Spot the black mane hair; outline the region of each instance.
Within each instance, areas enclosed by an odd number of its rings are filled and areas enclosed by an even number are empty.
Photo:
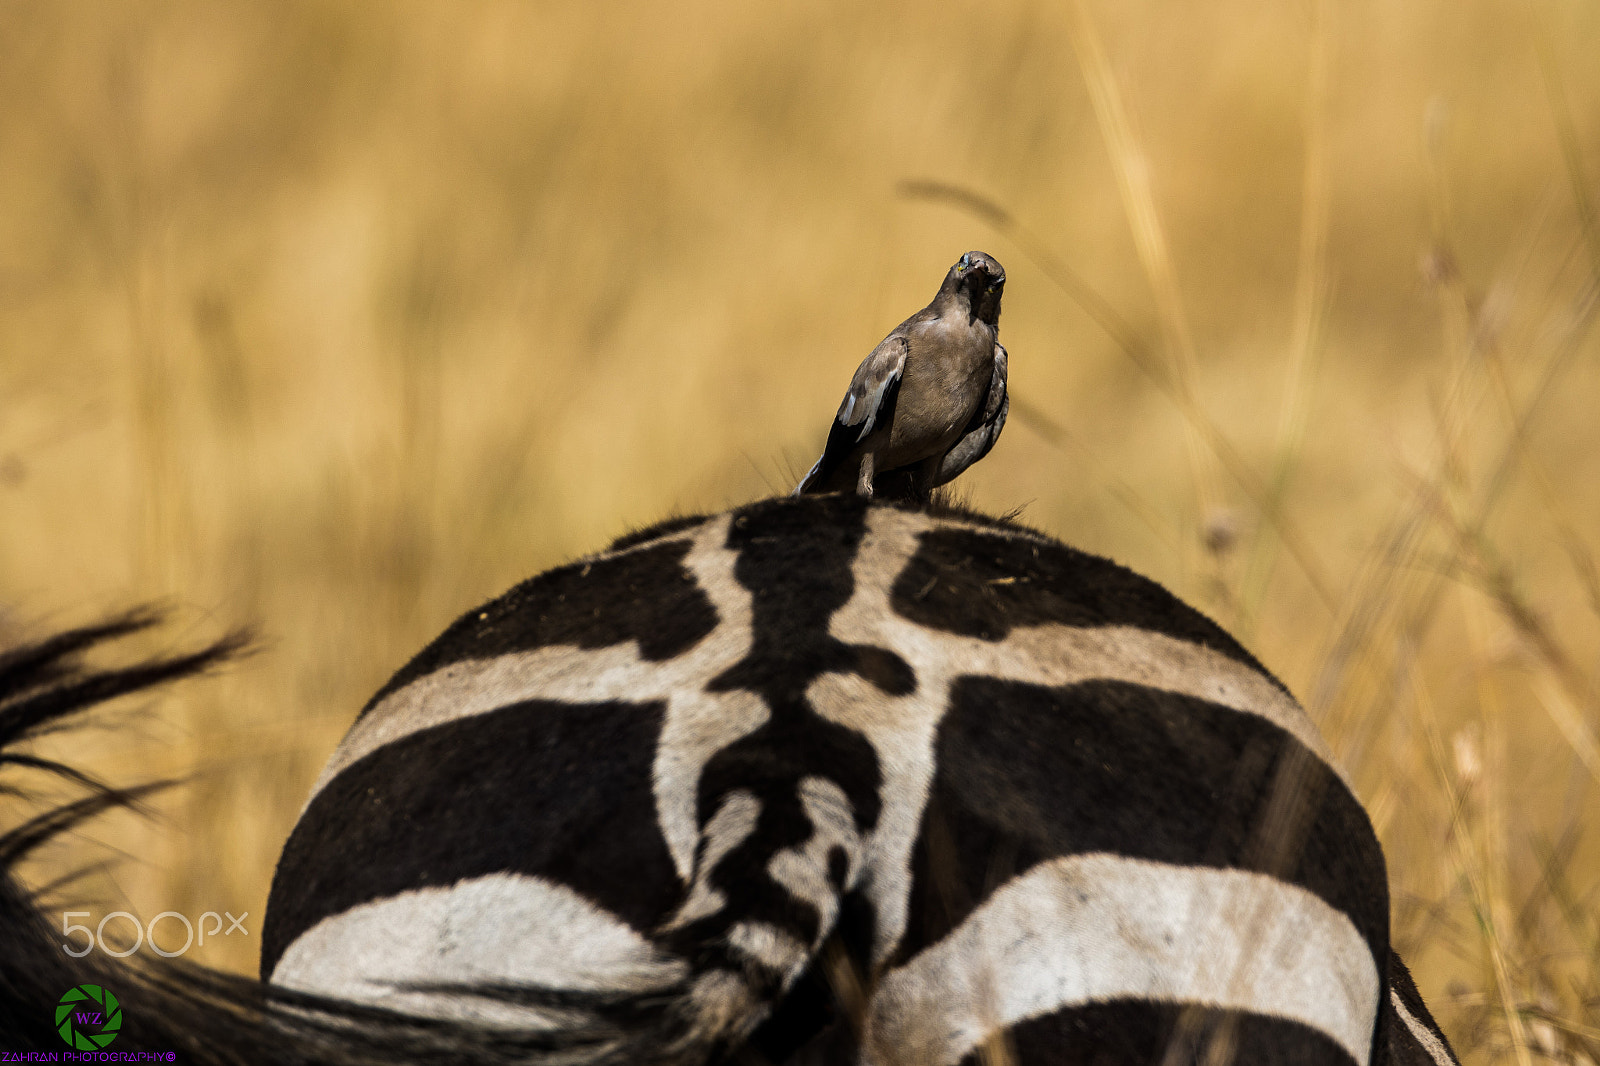
[[[0,795],[26,800],[33,794],[22,778],[41,775],[74,785],[79,797],[34,814],[0,834],[0,1051],[20,1053],[65,1050],[54,1021],[60,995],[76,986],[95,983],[116,994],[125,1019],[110,1052],[174,1051],[181,1061],[214,1063],[367,1066],[402,1062],[510,1064],[586,1048],[590,1053],[616,1041],[616,1029],[553,1035],[492,1032],[446,1022],[423,1020],[269,986],[256,980],[142,952],[123,959],[95,952],[79,959],[68,956],[39,899],[19,878],[19,864],[42,846],[112,808],[139,808],[142,800],[173,782],[158,781],[122,786],[102,782],[69,765],[30,753],[30,742],[45,734],[82,727],[87,719],[121,696],[156,692],[169,683],[201,675],[239,657],[249,646],[249,635],[237,631],[192,651],[150,657],[118,667],[88,665],[86,658],[123,638],[152,629],[163,619],[159,610],[144,608],[0,652]],[[605,1016],[607,1004],[588,997],[584,1009]]]

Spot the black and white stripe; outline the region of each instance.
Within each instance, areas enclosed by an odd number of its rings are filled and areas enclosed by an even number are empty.
[[[115,959],[63,960],[51,925],[10,877],[16,858],[72,820],[130,797],[106,790],[0,837],[0,1047],[46,1038],[59,989],[86,979],[118,989],[131,1019],[127,1047],[180,1049],[193,1062],[397,1062],[901,1064],[1318,1063],[1442,1066],[1456,1061],[1389,942],[1387,872],[1371,824],[1310,721],[1285,689],[1225,632],[1148,580],[1017,525],[964,512],[917,510],[849,496],[803,496],[665,524],[530,580],[459,620],[373,697],[317,781],[278,864],[263,932],[262,983]],[[0,660],[0,769],[14,743],[103,697],[199,669],[227,649],[78,679],[69,656],[136,623],[68,635]]]
[[[780,1057],[809,1041],[869,1064],[962,1062],[1002,1042],[1018,1062],[1159,1061],[1170,1047],[1232,1047],[1240,1061],[1452,1062],[1425,1009],[1394,999],[1384,859],[1365,814],[1293,697],[1223,631],[1146,579],[1009,523],[826,497],[771,501],[634,538],[612,552],[537,577],[458,622],[378,695],[328,764],[282,856],[269,905],[262,974],[281,985],[433,1015],[531,1027],[577,1024],[535,996],[508,1002],[501,989],[610,991],[669,1003],[681,1042],[723,1050],[749,1038]],[[867,997],[845,1020],[838,973],[823,979],[825,942],[841,947]],[[830,1000],[803,1018],[785,999]]]

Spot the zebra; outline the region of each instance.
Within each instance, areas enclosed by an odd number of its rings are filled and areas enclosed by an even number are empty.
[[[1444,1065],[1458,1061],[1389,941],[1388,874],[1372,825],[1317,729],[1284,686],[1220,627],[1149,579],[1020,524],[959,507],[824,495],[767,499],[718,514],[670,519],[526,581],[454,622],[370,699],[316,781],[277,863],[262,930],[261,981],[126,967],[110,974],[189,1023],[186,1033],[153,1032],[207,1061],[257,1061],[189,1007],[198,1002],[269,1049],[270,1061],[444,1061],[812,1064],[1331,1063]],[[0,897],[0,937],[27,926],[28,960],[51,948],[27,900],[12,882]],[[26,975],[0,970],[0,1000],[33,987]],[[0,1001],[0,1048],[23,1012]]]

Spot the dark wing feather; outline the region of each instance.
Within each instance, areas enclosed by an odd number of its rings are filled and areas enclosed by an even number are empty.
[[[886,431],[892,426],[909,346],[908,341],[902,330],[897,330],[876,347],[858,368],[833,423],[822,455],[796,488],[794,495],[823,491],[836,472],[858,454],[858,449],[876,429]]]
[[[961,437],[944,456],[934,482],[935,486],[947,483],[988,454],[996,442],[1005,423],[1009,409],[1007,386],[1008,357],[1005,349],[996,342],[994,365],[990,386],[984,402],[976,412]]]

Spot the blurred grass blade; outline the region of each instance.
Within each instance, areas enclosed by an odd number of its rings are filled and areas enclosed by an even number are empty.
[[[1530,680],[1530,686],[1544,708],[1596,782],[1600,785],[1600,745],[1593,730],[1569,697],[1562,684],[1552,671],[1544,670],[1536,673]]]
[[[1191,328],[1183,306],[1166,237],[1155,204],[1148,160],[1134,131],[1106,55],[1085,0],[1071,0],[1072,39],[1106,147],[1111,158],[1138,253],[1153,291],[1171,361],[1173,382],[1186,406],[1199,407],[1195,394],[1197,356]],[[1203,522],[1221,503],[1221,493],[1195,424],[1186,422],[1186,436],[1192,476]]]
[[[1597,218],[1582,160],[1580,144],[1557,60],[1547,20],[1541,14],[1538,0],[1527,0],[1527,7],[1534,31],[1533,35],[1548,102],[1580,225],[1588,249],[1593,277],[1600,281],[1600,222]]]

